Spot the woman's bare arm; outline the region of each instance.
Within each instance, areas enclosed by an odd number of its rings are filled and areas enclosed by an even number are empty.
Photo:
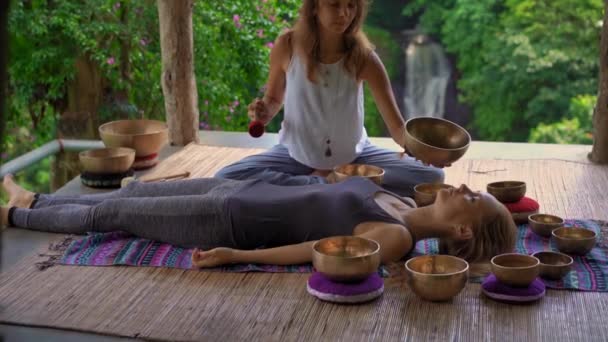
[[[214,267],[226,264],[235,263],[249,263],[283,265],[289,265],[307,263],[312,262],[312,247],[315,241],[310,241],[302,243],[266,249],[242,250],[221,247],[207,251],[195,250],[193,254],[193,264],[199,267]],[[396,261],[402,258],[413,246],[412,238],[408,231],[402,226],[397,224],[377,223],[369,223],[365,230],[359,236],[373,240],[380,244],[381,262],[386,263]]]
[[[404,136],[405,123],[403,118],[396,103],[387,73],[382,62],[375,52],[371,52],[361,74],[361,80],[366,81],[369,86],[379,111],[380,112],[392,138],[399,146],[403,147],[405,143]]]
[[[283,105],[286,83],[286,71],[291,59],[291,52],[290,33],[286,33],[279,36],[276,40],[270,54],[269,76],[267,81],[265,94],[263,100],[266,106],[267,113],[266,114],[262,121],[265,125],[277,114]]]

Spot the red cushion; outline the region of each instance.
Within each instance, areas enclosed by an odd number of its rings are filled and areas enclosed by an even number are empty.
[[[528,212],[537,211],[539,208],[539,203],[533,199],[532,199],[528,197],[523,197],[520,201],[513,203],[504,203],[504,204],[511,213],[515,213]]]

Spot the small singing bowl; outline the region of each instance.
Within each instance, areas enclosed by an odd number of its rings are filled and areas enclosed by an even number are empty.
[[[426,206],[434,203],[438,192],[442,189],[448,189],[455,188],[451,185],[439,183],[422,183],[414,186],[414,199],[418,207]]]
[[[538,235],[545,237],[551,237],[553,230],[560,227],[564,226],[564,220],[557,216],[546,214],[531,214],[528,218],[528,222],[531,230]]]
[[[540,263],[539,274],[543,278],[554,280],[558,280],[562,278],[569,272],[571,267],[573,263],[573,259],[569,256],[565,254],[557,252],[547,251],[541,251],[533,254],[533,256],[539,259]]]
[[[369,179],[378,185],[382,185],[384,175],[385,171],[381,168],[376,166],[363,164],[347,164],[345,165],[338,166],[333,169],[333,171],[337,181],[342,181],[350,177],[357,176],[367,178]]]
[[[167,124],[161,121],[153,120],[119,120],[106,123],[99,127],[100,136],[106,147],[127,147],[135,149],[137,157],[149,156],[158,153],[161,149],[168,141],[168,128]]]
[[[363,280],[375,272],[376,272],[380,264],[380,247],[378,243],[372,240],[355,236],[337,236],[322,239],[317,241],[313,244],[312,259],[313,265],[315,269],[329,279],[339,282],[355,282]]]
[[[465,287],[468,277],[469,264],[463,259],[448,255],[425,255],[411,258],[405,263],[405,267],[407,275],[407,284],[415,294],[424,299],[430,301],[445,301],[450,299],[457,295]]]
[[[497,200],[503,203],[510,203],[517,202],[523,198],[526,192],[526,183],[521,181],[501,181],[487,184],[487,192],[494,196]]]
[[[527,287],[539,276],[539,267],[540,263],[539,259],[533,256],[523,254],[511,253],[496,255],[491,260],[491,267],[492,271],[498,280],[504,284],[515,287]]]
[[[128,148],[118,147],[120,148],[106,148],[83,151],[79,153],[79,159],[84,171],[99,174],[115,174],[127,172],[131,167],[135,158],[135,150]]]
[[[469,147],[471,140],[470,134],[462,127],[448,120],[439,118],[425,117],[417,117],[408,120],[405,125],[405,146],[409,154],[415,158],[429,164],[436,166],[443,166],[451,164],[461,158],[465,153]]]
[[[590,252],[596,244],[596,239],[597,235],[594,231],[583,228],[575,227],[563,227],[552,230],[552,236],[555,242],[557,248],[560,252],[575,255],[584,255]]]

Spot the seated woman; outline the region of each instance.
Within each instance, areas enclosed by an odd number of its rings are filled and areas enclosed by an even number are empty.
[[[464,185],[457,189],[441,190],[434,205],[415,209],[413,201],[388,192],[365,178],[355,177],[339,183],[328,185],[286,186],[274,185],[258,180],[242,181],[208,178],[155,183],[133,182],[119,190],[102,194],[71,196],[35,194],[17,185],[11,175],[4,177],[3,186],[10,196],[9,205],[1,208],[2,226],[12,226],[59,233],[83,234],[89,231],[106,232],[121,230],[140,237],[184,247],[196,247],[193,257],[193,264],[200,267],[211,267],[231,263],[294,264],[311,262],[311,247],[315,240],[338,235],[355,235],[375,240],[380,244],[382,262],[398,261],[410,251],[418,239],[441,238],[442,252],[461,257],[471,262],[483,262],[495,255],[513,250],[515,242],[516,227],[507,209],[489,194],[474,192]]]

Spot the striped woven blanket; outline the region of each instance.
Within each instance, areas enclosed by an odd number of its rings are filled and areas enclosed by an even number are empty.
[[[122,232],[94,233],[71,243],[61,258],[60,263],[66,265],[99,266],[125,265],[147,267],[164,267],[188,269],[192,268],[191,259],[192,249],[187,249],[176,247],[166,244],[134,237]],[[608,291],[608,244],[605,237],[608,232],[608,222],[589,220],[566,220],[566,226],[578,226],[593,230],[598,233],[598,243],[591,253],[585,256],[574,256],[574,264],[571,272],[560,281],[543,280],[548,287],[558,289],[573,289],[589,291]],[[520,225],[518,239],[515,252],[527,254],[545,250],[557,250],[550,239],[541,237],[531,232],[526,225]],[[304,273],[312,271],[312,264],[285,266],[273,265],[237,264],[217,268],[209,270],[224,272],[248,272],[252,271],[267,272],[291,272]],[[438,253],[438,245],[436,240],[432,239],[419,241],[411,255],[432,254]],[[381,275],[387,271],[380,271]]]

